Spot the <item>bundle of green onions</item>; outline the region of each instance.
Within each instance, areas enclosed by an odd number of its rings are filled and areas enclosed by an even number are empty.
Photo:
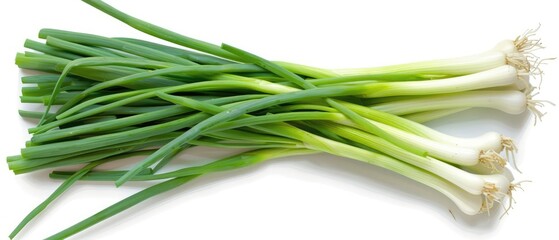
[[[271,61],[226,44],[219,46],[184,36],[130,16],[98,0],[83,1],[140,31],[183,47],[173,47],[137,39],[105,37],[89,34],[44,28],[38,33],[45,43],[27,40],[24,46],[34,51],[17,54],[16,63],[21,68],[41,71],[45,73],[22,78],[22,102],[45,104],[45,112],[19,111],[22,117],[39,119],[39,125],[28,130],[33,135],[19,155],[7,157],[9,168],[17,174],[70,165],[82,166],[77,172],[53,171],[49,177],[64,180],[61,186],[22,221],[11,234],[11,239],[30,221],[73,184],[79,180],[116,182],[117,187],[129,181],[161,181],[48,238],[53,239],[66,238],[160,193],[173,189],[203,174],[245,167],[275,158],[324,152],[367,163],[393,171],[435,189],[448,197],[466,214],[472,215],[489,211],[497,203],[502,203],[517,186],[506,166],[517,149],[511,139],[496,132],[490,132],[475,138],[457,138],[431,129],[421,123],[475,107],[494,108],[514,115],[530,110],[538,120],[543,114],[537,109],[546,102],[532,99],[535,91],[529,81],[530,76],[539,74],[538,60],[532,52],[542,47],[532,29],[516,39],[501,42],[495,48],[477,55],[372,68],[329,70],[292,63]],[[165,172],[160,170],[182,151],[197,146],[244,149],[241,153],[198,166],[190,166]],[[134,156],[145,156],[128,170],[95,170],[99,165]]]

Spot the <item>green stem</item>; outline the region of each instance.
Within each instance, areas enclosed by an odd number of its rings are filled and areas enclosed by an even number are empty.
[[[83,1],[130,26],[145,33],[164,40],[180,45],[227,59],[236,60],[240,60],[238,57],[222,49],[216,45],[182,35],[131,16],[111,6],[100,0],[83,0]]]
[[[177,178],[163,182],[147,188],[121,201],[114,204],[107,208],[84,220],[62,231],[47,238],[46,239],[50,240],[65,239],[87,228],[92,226],[117,214],[150,198],[157,195],[176,188],[199,176],[197,175]]]
[[[98,161],[90,163],[77,172],[73,174],[62,183],[50,196],[35,208],[18,224],[14,230],[10,233],[9,238],[12,239],[34,218],[44,210],[51,203],[61,195],[75,183],[91,170],[102,163],[107,162],[106,161]]]
[[[67,52],[62,49],[50,46],[47,46],[46,44],[35,41],[28,39],[26,39],[24,43],[24,47],[50,55],[70,60],[78,59],[83,57],[81,56],[73,53]]]
[[[137,164],[126,174],[116,182],[117,186],[121,185],[134,175],[156,162],[166,155],[180,150],[181,146],[195,139],[218,123],[229,121],[245,114],[262,109],[276,105],[306,99],[320,98],[328,96],[345,96],[367,91],[368,89],[361,86],[347,86],[349,87],[323,88],[318,88],[275,95],[238,105],[235,109],[231,109],[219,113],[199,123],[191,128],[183,134],[161,148],[156,152]]]
[[[46,57],[33,53],[26,52],[25,54],[18,53],[16,56],[16,63],[20,68],[25,69],[36,70],[50,72],[62,72],[64,67],[71,61],[66,59],[53,57]],[[147,70],[134,68],[114,66],[110,67],[106,66],[101,66],[99,67],[91,67],[77,68],[72,71],[71,74],[98,82],[102,82],[145,71]],[[138,89],[158,87],[173,86],[183,84],[183,82],[172,79],[168,77],[154,77],[142,80],[133,84],[123,86],[132,89]]]
[[[246,167],[259,163],[263,161],[275,158],[313,153],[315,152],[304,149],[263,149],[237,155],[210,163],[203,166],[183,169],[183,172],[165,173],[167,176],[180,175],[186,175],[188,176],[174,178],[147,188],[121,201],[116,203],[105,209],[66,229],[52,236],[46,239],[64,239],[94,225],[115,215],[154,196],[173,189],[203,174],[213,172],[231,170]],[[138,176],[157,176],[155,175],[135,175]],[[197,174],[192,172],[198,171]]]
[[[130,92],[125,92],[112,95],[108,95],[87,101],[77,105],[63,113],[62,113],[57,116],[58,120],[30,130],[35,133],[40,133],[70,122],[86,117],[101,113],[108,110],[133,103],[138,101],[155,97],[156,93],[155,90],[167,93],[182,92],[194,92],[229,89],[247,89],[259,91],[263,93],[269,93],[274,94],[293,90],[287,87],[262,81],[247,82],[220,80],[194,83],[172,87],[155,89],[141,90]],[[122,99],[117,101],[86,111],[71,115],[83,109],[84,108],[106,100],[113,100],[115,99]]]
[[[49,46],[55,47],[84,56],[91,57],[111,57],[115,58],[120,56],[108,51],[104,51],[100,49],[87,46],[67,41],[50,36],[46,36],[46,44]]]
[[[187,59],[191,61],[206,65],[213,65],[232,64],[236,62],[223,59],[209,55],[187,50],[155,43],[139,39],[129,38],[114,38],[123,41],[128,42],[139,45],[158,50],[170,54]]]
[[[53,29],[41,29],[39,33],[39,37],[42,38],[55,37],[75,44],[79,44],[110,48],[125,52],[149,59],[166,62],[169,62],[184,65],[198,65],[191,61],[160,51],[139,45],[115,39],[91,34],[82,33]]]
[[[339,103],[335,100],[331,98],[325,98],[326,103],[336,109],[341,113],[345,115],[363,129],[382,137],[391,142],[409,151],[419,155],[426,155],[425,151],[420,149],[412,144],[405,142],[387,133],[356,112],[345,106]],[[230,46],[226,44],[222,44],[222,48],[239,56],[246,60],[272,72],[303,88],[304,89],[315,89],[316,87],[311,83],[303,79],[299,76],[282,67],[263,58],[237,48]]]

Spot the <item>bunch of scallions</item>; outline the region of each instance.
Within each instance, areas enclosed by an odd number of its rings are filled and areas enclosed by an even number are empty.
[[[183,47],[174,47],[132,38],[111,38],[90,34],[43,28],[38,34],[45,42],[26,40],[25,47],[34,51],[16,54],[16,64],[23,69],[39,70],[39,74],[22,77],[22,102],[44,104],[44,112],[20,111],[21,117],[38,119],[37,126],[29,129],[32,137],[18,155],[6,158],[9,168],[16,174],[65,166],[80,166],[76,172],[53,171],[49,177],[63,180],[62,185],[43,202],[29,213],[11,234],[12,239],[30,221],[77,181],[113,181],[119,186],[129,181],[159,181],[153,185],[48,238],[62,240],[156,195],[180,186],[201,175],[245,167],[275,158],[324,152],[388,169],[437,190],[449,198],[466,214],[472,215],[487,212],[499,203],[503,204],[517,186],[507,166],[517,148],[511,139],[496,132],[490,132],[474,138],[453,137],[428,127],[422,123],[471,108],[493,108],[511,114],[520,114],[529,109],[539,120],[543,115],[539,108],[546,102],[532,99],[536,92],[529,78],[542,72],[538,66],[541,61],[532,52],[542,47],[540,41],[534,38],[535,30],[530,30],[513,40],[501,41],[493,49],[471,56],[379,67],[352,69],[325,69],[286,62],[270,61],[241,49],[224,44],[220,46],[184,36],[128,15],[99,0],[83,0],[92,6],[140,31]],[[161,171],[179,152],[197,146],[243,149],[240,153],[197,166],[187,166],[169,171]],[[129,170],[95,170],[99,165],[128,158],[142,156]]]

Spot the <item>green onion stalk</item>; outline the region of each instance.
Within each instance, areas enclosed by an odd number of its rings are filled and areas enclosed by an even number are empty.
[[[64,166],[82,166],[76,171],[52,171],[50,178],[64,180],[61,186],[26,216],[9,237],[14,237],[45,208],[78,181],[110,181],[119,186],[129,181],[159,181],[153,185],[46,239],[64,239],[163,192],[178,188],[193,179],[211,173],[249,167],[272,159],[323,152],[366,163],[392,171],[432,188],[451,199],[464,214],[472,215],[491,211],[496,203],[504,203],[519,186],[508,167],[518,149],[511,138],[492,131],[473,138],[455,137],[430,128],[423,123],[473,108],[490,108],[514,115],[530,111],[538,121],[545,114],[539,109],[550,102],[534,99],[537,89],[530,82],[530,78],[541,74],[540,60],[533,52],[543,47],[535,36],[536,28],[512,40],[501,41],[492,49],[475,55],[386,66],[345,69],[327,69],[295,63],[269,60],[244,50],[226,44],[216,45],[182,35],[131,16],[99,0],[83,0],[88,4],[140,31],[179,46],[173,46],[125,37],[111,38],[92,34],[53,29],[40,29],[39,36],[44,42],[26,40],[24,46],[32,51],[16,54],[16,63],[20,68],[41,71],[38,75],[22,77],[21,102],[44,105],[44,111],[19,110],[22,117],[36,119],[38,124],[28,130],[32,137],[18,155],[7,157],[8,166],[16,175]],[[168,170],[165,166],[186,151],[195,151],[199,146],[242,149],[240,153],[197,166],[190,165]],[[129,170],[116,169],[96,170],[99,165],[131,158],[137,159]]]

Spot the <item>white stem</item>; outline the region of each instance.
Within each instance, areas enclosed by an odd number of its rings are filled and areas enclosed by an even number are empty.
[[[388,125],[393,127],[387,129],[390,131],[395,131],[394,133],[404,132],[406,138],[411,141],[427,143],[428,140],[437,142],[443,146],[450,146],[460,148],[466,148],[478,150],[480,154],[489,151],[501,152],[504,148],[511,151],[513,149],[506,146],[514,146],[511,140],[495,132],[489,132],[478,137],[472,138],[461,138],[455,137],[445,134],[419,123],[400,117],[370,108],[350,103],[342,103],[346,106],[362,115],[364,117],[374,121],[374,124],[383,123],[383,126]],[[348,125],[347,121],[339,122],[342,124]],[[495,156],[494,160],[499,160]],[[393,130],[394,128],[400,131]]]
[[[498,51],[499,51],[505,54],[510,54],[519,53],[518,49],[517,49],[513,40],[504,40],[495,45],[495,47],[491,50]]]
[[[518,71],[519,74],[518,79],[514,84],[499,87],[489,88],[485,89],[488,90],[492,90],[497,91],[506,90],[521,91],[525,92],[526,91],[532,87],[529,81],[530,77],[529,75],[522,71]]]
[[[374,124],[384,131],[405,142],[412,144],[417,147],[426,151],[428,155],[445,161],[460,165],[471,166],[478,164],[482,155],[483,150],[481,149],[469,148],[450,145],[412,134],[397,128],[370,120],[369,121]]]
[[[402,115],[425,111],[454,108],[479,107],[497,109],[512,114],[518,114],[526,111],[526,98],[525,94],[519,91],[508,90],[494,91],[489,91],[482,90],[478,91],[470,91],[461,93],[445,94],[431,96],[419,97],[409,99],[392,101],[370,106],[377,110],[397,115]]]
[[[458,206],[460,210],[469,215],[473,215],[478,214],[482,210],[484,201],[481,194],[483,189],[484,183],[482,179],[473,174],[462,171],[450,165],[435,159],[424,158],[425,161],[417,167],[423,168],[429,172],[419,170],[414,166],[407,164],[388,156],[382,155],[374,155],[370,152],[362,149],[348,146],[337,142],[338,147],[330,146],[330,149],[338,149],[330,152],[340,156],[348,157],[377,165],[399,173],[407,177],[431,187],[442,193],[454,202]],[[447,171],[453,167],[455,171]],[[454,184],[458,182],[461,186]],[[434,173],[434,175],[428,172]]]
[[[468,215],[475,215],[480,213],[483,209],[484,204],[484,200],[482,195],[477,195],[471,194],[456,187],[452,184],[440,178],[432,178],[423,180],[424,184],[429,186],[440,192],[446,196],[455,203],[458,208],[464,213]],[[417,178],[413,180],[422,182]]]
[[[382,138],[370,134],[362,130],[346,126],[326,123],[323,123],[319,126],[342,137],[359,143],[407,163],[425,170],[443,178],[472,194],[482,194],[486,182],[477,175],[468,172],[432,157],[419,155],[409,152]]]
[[[491,150],[496,152],[500,152],[504,149],[503,142],[503,136],[496,132],[487,132],[479,136],[470,138],[464,138],[456,137],[436,132],[440,134],[429,136],[433,138],[432,139],[443,142],[446,142],[450,144],[454,144],[457,146],[466,147],[477,148],[481,149],[485,151],[489,151]]]
[[[501,66],[506,65],[506,56],[503,52],[494,50],[474,55],[462,57],[427,61],[387,66],[368,68],[338,69],[331,71],[341,75],[383,74],[388,74],[395,75],[399,74],[406,75],[431,75],[454,76],[466,75],[487,70]]]
[[[419,123],[425,123],[434,120],[442,118],[460,112],[467,110],[471,108],[459,108],[457,109],[445,109],[437,110],[422,112],[415,113],[407,115],[401,116],[402,117],[408,120],[410,120]]]
[[[392,157],[349,145],[312,134],[286,124],[275,124],[273,128],[266,125],[256,125],[255,128],[268,132],[296,138],[301,140],[307,148],[325,152],[339,156],[345,157],[375,165],[395,172],[428,186],[442,193],[449,198],[465,213],[471,215],[479,213],[483,205],[483,199],[481,195],[475,195],[467,192],[445,179],[415,166],[396,159]],[[437,159],[432,161],[440,162]],[[403,152],[411,154],[405,151]],[[414,156],[418,155],[410,154]]]
[[[442,162],[437,159],[429,157],[424,157],[425,164],[421,164],[424,169],[434,173],[458,186],[471,194],[477,195],[482,194],[483,188],[485,181],[477,175],[470,173],[446,163]]]
[[[340,75],[380,74],[399,75],[433,76],[457,76],[466,75],[483,71],[505,65],[510,65],[520,70],[525,70],[532,73],[532,68],[539,59],[533,55],[532,51],[543,48],[539,39],[532,39],[537,29],[529,30],[514,40],[505,40],[498,43],[495,47],[488,51],[470,56],[417,62],[387,66],[367,68],[339,69],[331,71]]]
[[[370,122],[380,128],[384,131],[399,139],[426,151],[430,155],[440,159],[461,165],[472,166],[478,164],[481,160],[485,160],[487,165],[491,166],[496,165],[502,165],[503,160],[496,154],[489,154],[491,150],[499,153],[503,148],[503,144],[502,136],[496,133],[488,133],[476,138],[468,139],[457,138],[439,132],[424,125],[396,116],[358,105],[344,102],[343,104],[364,117],[369,119]],[[338,121],[338,123],[351,126],[356,126],[350,121]],[[412,129],[412,131],[404,129]]]
[[[512,114],[519,114],[525,112],[533,101],[527,94],[519,91],[510,91],[475,91],[460,93],[418,98],[382,103],[372,106],[373,109],[398,115],[408,114],[417,111],[428,111],[442,109],[460,109],[472,107],[484,107],[497,109]],[[402,119],[402,124],[410,125],[410,127],[422,133],[423,136],[436,141],[456,146],[474,148],[487,151],[492,150],[500,153],[503,149],[507,150],[507,155],[516,151],[512,140],[495,132],[489,132],[477,137],[471,138],[461,138],[452,136],[442,133],[418,123]]]
[[[464,76],[444,79],[419,81],[397,82],[376,83],[370,84],[371,88],[371,92],[362,96],[370,98],[394,96],[427,95],[453,93],[508,85],[513,84],[519,78],[515,68],[507,65],[492,69]]]

